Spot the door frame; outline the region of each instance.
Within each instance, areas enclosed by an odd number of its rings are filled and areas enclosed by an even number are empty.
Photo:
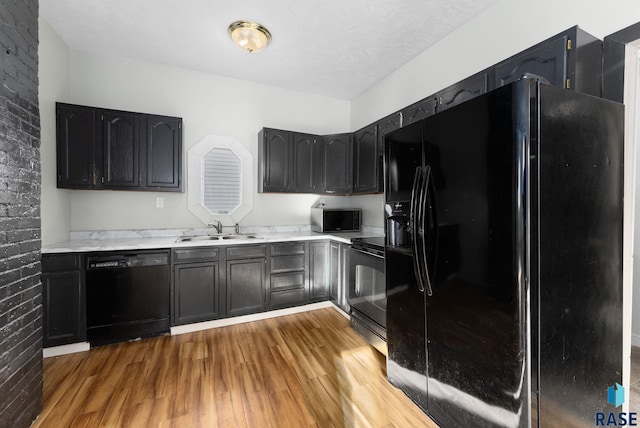
[[[640,97],[637,93],[640,89],[640,22],[604,38],[603,50],[603,97],[625,104],[624,164],[623,259],[623,345],[622,377],[623,385],[629,392],[632,337],[632,317],[634,278],[634,252],[635,228],[640,226],[635,220],[636,210],[636,176],[639,163],[637,157],[640,151],[635,149],[640,143],[638,136],[640,128]],[[622,410],[629,411],[629,400],[625,400]]]

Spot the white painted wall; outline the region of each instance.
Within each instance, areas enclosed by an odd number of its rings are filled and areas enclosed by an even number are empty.
[[[398,110],[511,56],[574,25],[601,39],[608,35],[640,21],[640,3],[636,0],[615,0],[604,2],[600,0],[541,0],[534,3],[523,0],[499,0],[490,8],[452,33],[371,88],[352,100],[350,118],[351,129],[355,130]],[[373,214],[379,213],[378,217],[372,218],[370,224],[383,225],[382,209],[383,197],[363,198],[363,209]]]
[[[257,171],[257,133],[264,126],[319,134],[348,131],[349,105],[347,101],[312,95],[205,73],[123,58],[101,56],[71,50],[70,59],[71,100],[75,103],[118,109],[183,117],[183,141],[184,153],[209,133],[236,137],[254,157],[254,171]],[[71,230],[202,227],[203,223],[188,210],[186,193],[177,194],[148,192],[76,191],[71,194]],[[311,195],[276,195],[255,193],[253,211],[241,221],[241,225],[293,225],[309,223],[309,208],[318,197]],[[165,197],[165,208],[155,208],[156,197]]]
[[[349,105],[347,101],[313,95],[167,66],[115,57],[107,57],[66,49],[49,25],[41,19],[41,75],[49,77],[42,81],[43,187],[43,244],[68,239],[69,231],[92,230],[203,227],[202,223],[188,210],[186,193],[99,191],[63,191],[55,188],[55,119],[53,105],[55,100],[116,109],[179,116],[184,120],[183,138],[185,162],[188,149],[208,134],[228,135],[237,138],[253,156],[257,172],[257,133],[264,126],[321,134],[349,131]],[[276,195],[255,193],[253,210],[240,225],[296,225],[309,223],[309,208],[318,199],[318,195]],[[348,202],[337,197],[323,197],[328,205],[337,206]],[[155,208],[156,197],[165,197],[165,208]],[[57,91],[61,79],[68,84],[65,91]],[[53,61],[61,49],[66,60]],[[66,81],[61,65],[68,62]]]
[[[442,89],[515,54],[574,25],[601,39],[610,34],[640,21],[640,3],[636,0],[615,0],[604,2],[600,0],[541,0],[534,3],[523,0],[499,0],[490,8],[452,33],[371,88],[351,101],[351,128],[357,129]]]
[[[534,5],[523,0],[500,0],[492,7],[350,102],[302,93],[158,64],[67,50],[69,58],[69,96],[64,101],[110,108],[180,116],[184,118],[184,152],[207,134],[230,135],[240,140],[257,159],[257,131],[264,126],[321,134],[354,130],[439,90],[576,24],[600,38],[638,21],[640,14],[640,2],[629,0],[598,1],[542,0]],[[55,188],[55,155],[46,150],[55,139],[53,117],[43,104],[43,243],[53,242],[73,230],[197,227],[202,224],[187,210],[186,194],[96,191],[60,191]],[[308,224],[308,209],[319,197],[312,195],[279,195],[255,194],[254,211],[241,223],[247,225],[288,224]],[[324,198],[332,205],[354,205],[363,208],[365,225],[383,226],[382,195],[345,198]],[[56,49],[67,49],[51,42],[49,38],[58,39],[47,24],[42,23],[41,52],[56,59]],[[42,75],[46,74],[58,64],[45,59],[41,64]],[[155,209],[155,197],[165,197],[165,209]],[[52,84],[45,81],[40,83],[46,94]]]
[[[69,50],[57,34],[46,21],[40,18],[39,33],[39,103],[41,126],[41,171],[42,175],[41,202],[42,243],[62,241],[68,239],[70,227],[70,190],[56,189],[56,166],[55,101],[67,101],[69,94]]]

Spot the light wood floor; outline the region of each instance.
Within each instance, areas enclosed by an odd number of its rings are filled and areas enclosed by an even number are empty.
[[[385,359],[351,330],[347,320],[333,309],[329,308],[294,315],[176,336],[168,336],[95,348],[90,351],[46,359],[44,363],[44,409],[33,427],[323,427],[437,427],[418,407],[385,380]]]

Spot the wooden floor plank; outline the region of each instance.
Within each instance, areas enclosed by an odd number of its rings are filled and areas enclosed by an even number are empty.
[[[329,308],[277,318],[175,336],[168,336],[99,347],[86,352],[50,358],[44,361],[44,408],[33,428],[80,426],[103,427],[366,427],[437,427],[410,400],[386,381],[384,357],[367,344],[351,330],[347,320],[333,309]]]

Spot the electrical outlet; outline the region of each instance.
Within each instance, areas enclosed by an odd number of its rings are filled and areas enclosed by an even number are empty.
[[[157,197],[156,200],[156,208],[164,208],[165,200],[165,198],[161,197]]]

